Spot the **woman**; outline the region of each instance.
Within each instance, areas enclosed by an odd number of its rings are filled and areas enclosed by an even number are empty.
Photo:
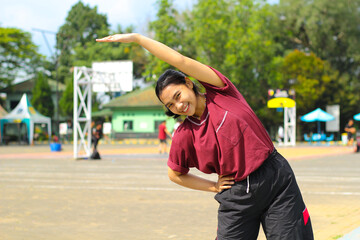
[[[262,124],[243,97],[229,80],[218,71],[195,60],[184,56],[161,43],[136,33],[129,34],[118,34],[96,40],[100,42],[120,42],[127,43],[134,42],[139,44],[160,59],[177,68],[182,72],[168,70],[158,79],[155,93],[168,110],[167,114],[175,116],[183,115],[188,116],[174,134],[168,161],[168,175],[173,182],[189,188],[217,193],[215,199],[219,202],[217,239],[257,239],[260,222],[268,239],[313,239],[311,222],[293,173],[288,163],[275,149],[270,138]],[[193,167],[197,168],[204,173],[217,173],[219,177],[215,182],[190,174],[189,169]],[[194,83],[181,72],[186,74],[198,80],[206,88],[206,94],[199,93]]]

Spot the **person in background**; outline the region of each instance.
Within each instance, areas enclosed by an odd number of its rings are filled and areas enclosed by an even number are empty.
[[[167,144],[166,139],[168,135],[171,139],[172,138],[171,134],[169,132],[166,127],[166,121],[164,120],[159,126],[158,138],[160,142],[159,145],[159,152],[160,154],[165,153],[167,153]]]
[[[103,138],[102,124],[101,122],[97,122],[95,128],[92,128],[92,132],[93,150],[93,154],[91,156],[92,159],[100,159],[100,154],[98,152],[97,147],[99,142],[101,138]]]
[[[356,132],[356,130],[354,126],[354,121],[351,119],[349,119],[347,124],[344,129],[347,134],[348,138],[348,143],[346,143],[350,146],[352,146],[354,141],[354,135]]]

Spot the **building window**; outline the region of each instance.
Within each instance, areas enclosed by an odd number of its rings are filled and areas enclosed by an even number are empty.
[[[133,121],[131,120],[124,120],[123,125],[124,132],[125,131],[133,131]]]

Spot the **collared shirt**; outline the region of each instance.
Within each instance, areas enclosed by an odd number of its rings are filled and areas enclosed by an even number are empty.
[[[211,68],[221,79],[226,86],[219,88],[206,83],[202,83],[206,90],[206,107],[202,115],[200,120],[192,117],[187,117],[183,123],[176,131],[172,143],[168,161],[168,166],[175,171],[186,174],[190,168],[194,167],[205,173],[216,173],[220,175],[233,175],[236,181],[242,180],[258,168],[274,149],[273,144],[266,130],[258,118],[237,89],[226,77],[216,70]]]

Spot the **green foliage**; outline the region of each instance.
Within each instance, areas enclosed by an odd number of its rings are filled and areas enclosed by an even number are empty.
[[[36,110],[40,113],[44,115],[49,117],[53,117],[54,113],[54,104],[51,95],[51,90],[49,85],[48,80],[45,75],[41,72],[39,72],[35,81],[35,85],[32,91],[32,96],[31,103]]]
[[[340,75],[347,72],[351,75],[355,75],[359,76],[358,69],[360,61],[360,50],[358,46],[360,45],[360,30],[359,26],[360,18],[360,0],[345,1],[311,0],[282,0],[279,5],[273,7],[279,17],[276,22],[277,26],[275,33],[278,37],[279,42],[284,43],[285,49],[297,48],[311,51],[321,58],[331,63],[331,65],[339,71]]]
[[[290,88],[295,89],[296,94],[297,112],[301,115],[305,113],[310,109],[314,109],[317,107],[325,107],[318,105],[321,99],[326,93],[332,78],[330,65],[326,62],[317,57],[314,53],[307,54],[298,50],[295,50],[286,56],[281,71],[283,74],[283,86],[288,89]]]
[[[266,123],[270,125],[276,120],[266,107],[267,89],[279,80],[278,74],[273,69],[273,65],[278,63],[273,60],[277,47],[272,39],[271,24],[270,19],[274,18],[273,13],[270,11],[269,6],[262,1],[256,1],[222,0],[218,1],[206,0],[199,0],[191,12],[187,14],[185,20],[186,24],[185,42],[190,43],[189,47],[183,45],[183,49],[191,49],[190,53],[199,61],[216,68],[225,74],[237,87],[257,113],[262,119],[266,119]]]
[[[71,73],[70,69],[73,67],[75,62],[86,66],[90,66],[93,59],[85,60],[93,51],[86,50],[89,46],[89,42],[94,42],[95,39],[105,35],[109,34],[109,26],[106,15],[99,14],[97,11],[97,7],[92,8],[88,5],[85,5],[80,1],[72,7],[67,16],[64,24],[60,28],[57,34],[57,42],[56,47],[60,53],[58,57],[58,71],[57,71],[59,82],[65,82],[65,79],[71,77]],[[90,52],[86,56],[80,54],[80,56],[76,56],[76,53],[79,49]]]
[[[73,105],[73,93],[72,68],[75,66],[84,66],[91,67],[92,63],[98,61],[103,61],[126,60],[130,59],[134,61],[134,73],[135,77],[140,77],[144,71],[146,62],[145,52],[143,48],[135,44],[122,44],[118,43],[104,44],[95,43],[96,38],[103,37],[110,34],[109,25],[107,21],[107,16],[97,12],[97,7],[92,8],[79,2],[73,6],[69,12],[65,23],[61,26],[57,35],[57,48],[60,52],[58,60],[57,76],[60,82],[66,82],[66,89],[60,101],[60,107],[61,111],[65,116],[72,117]],[[117,33],[133,32],[134,28],[131,26],[123,30],[121,26],[117,26]],[[94,102],[93,106],[95,109],[98,104]]]
[[[173,6],[173,0],[156,0],[159,7],[157,15],[157,19],[149,24],[149,28],[153,33],[155,39],[180,52],[182,47],[181,42],[183,34],[183,31],[179,23],[179,14]],[[170,65],[162,61],[151,55],[149,58],[149,63],[146,68],[146,74],[150,79],[154,80],[167,69],[170,68]]]
[[[266,107],[267,89],[272,88],[295,88],[297,97],[298,116],[317,107],[324,107],[329,104],[340,104],[342,113],[346,118],[360,111],[360,80],[360,50],[359,46],[360,32],[360,0],[347,1],[309,0],[281,0],[279,4],[268,5],[265,0],[198,0],[191,10],[180,13],[173,7],[173,0],[157,0],[158,11],[156,19],[149,24],[150,36],[185,55],[196,59],[221,71],[233,82],[268,128],[282,122],[282,113],[274,114],[273,110]],[[95,38],[115,33],[134,32],[134,26],[123,29],[119,25],[115,32],[110,31],[106,16],[98,13],[96,8],[91,8],[78,1],[71,9],[64,25],[60,28],[57,38],[57,48],[60,53],[58,70],[60,82],[67,78],[67,92],[62,100],[68,116],[72,116],[72,81],[71,68],[75,65],[91,66],[91,62],[112,60],[133,59],[136,77],[144,76],[150,80],[155,80],[169,65],[148,54],[138,45],[113,43],[109,44],[95,44]]]
[[[18,75],[20,73],[30,74],[35,72],[37,67],[41,65],[43,58],[37,51],[37,46],[32,42],[30,33],[21,30],[16,28],[6,28],[0,27],[0,87],[5,87],[10,84]]]
[[[73,88],[74,90],[73,80],[72,78],[68,78],[66,82],[66,87],[60,100],[59,101],[59,107],[61,112],[63,116],[69,117],[71,119],[73,116],[73,104],[74,106],[73,99]]]

